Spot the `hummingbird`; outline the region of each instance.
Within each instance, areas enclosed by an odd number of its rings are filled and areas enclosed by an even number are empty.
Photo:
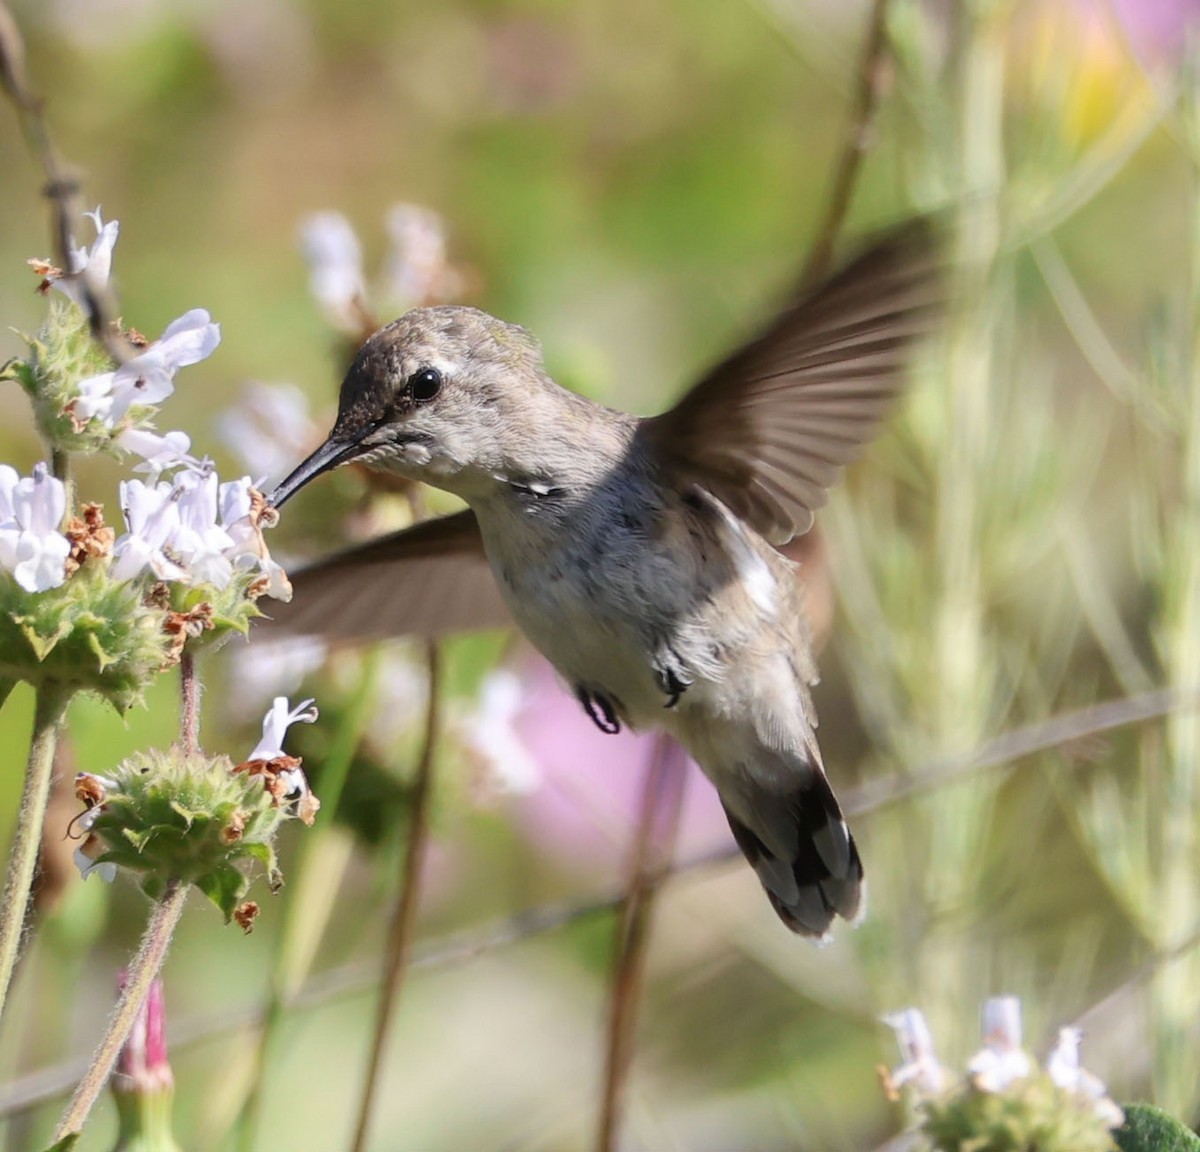
[[[942,269],[930,220],[918,217],[881,235],[824,282],[801,289],[758,334],[711,369],[667,412],[646,418],[614,410],[561,387],[545,372],[539,342],[525,329],[466,306],[416,307],[365,341],[342,383],[336,420],[326,440],[267,497],[276,509],[317,476],[350,461],[441,488],[463,499],[466,508],[352,548],[295,574],[292,603],[276,608],[274,628],[347,642],[407,635],[431,638],[450,632],[515,624],[549,661],[600,729],[666,729],[717,787],[733,835],[782,921],[798,935],[826,938],[835,916],[854,922],[865,908],[863,865],[822,763],[810,690],[817,678],[804,606],[803,573],[776,548],[809,530],[831,484],[877,428],[903,384],[913,347],[935,324],[942,300]]]

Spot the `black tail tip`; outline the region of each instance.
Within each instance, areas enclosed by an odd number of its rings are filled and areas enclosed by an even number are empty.
[[[757,834],[725,808],[730,827],[741,850],[755,870],[772,905],[784,924],[796,934],[825,941],[835,918],[840,917],[854,924],[859,922],[865,910],[865,888],[864,873],[858,850],[834,802],[834,811],[823,808],[821,821],[812,823],[802,818],[795,825],[796,835],[788,854],[772,852]]]

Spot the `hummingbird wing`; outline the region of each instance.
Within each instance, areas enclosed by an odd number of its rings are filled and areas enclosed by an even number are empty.
[[[404,636],[433,637],[458,631],[514,626],[488,563],[474,512],[466,511],[431,519],[342,552],[289,575],[295,591],[291,602],[273,605],[267,630],[319,636],[336,643]]]
[[[871,436],[902,385],[912,345],[931,330],[943,300],[944,264],[938,259],[933,223],[922,217],[887,233],[834,276],[797,298],[760,335],[714,368],[670,411],[642,422],[641,433],[654,456],[683,480],[701,484],[774,544],[807,531],[842,468]]]

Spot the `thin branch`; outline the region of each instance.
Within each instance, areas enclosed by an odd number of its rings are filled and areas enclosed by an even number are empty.
[[[802,286],[809,286],[820,280],[832,266],[835,245],[847,215],[863,159],[871,146],[874,124],[888,69],[887,33],[887,16],[889,0],[873,0],[865,42],[857,74],[857,84],[849,127],[835,169],[832,186],[824,218],[818,229],[805,266],[801,281]]]
[[[846,797],[846,814],[862,817],[889,805],[952,783],[975,771],[989,770],[1097,734],[1159,718],[1179,709],[1200,707],[1200,686],[1187,691],[1157,691],[1105,702],[1060,715],[1002,734],[970,755],[932,765],[919,772],[860,788]],[[435,938],[415,948],[409,968],[441,970],[469,963],[482,956],[619,910],[627,897],[622,887],[587,902],[567,901],[537,906],[495,923]],[[61,1096],[78,1079],[85,1062],[78,1059],[58,1063],[8,1083],[0,1093],[0,1119],[23,1113]],[[300,1011],[315,1009],[367,990],[379,979],[376,964],[358,961],[333,968],[309,979],[286,1004]],[[245,1005],[184,1020],[172,1029],[172,1051],[179,1052],[263,1022],[264,1008],[260,1005]],[[732,846],[698,854],[671,866],[664,880],[688,879],[736,860],[741,854]],[[1147,979],[1148,968],[1130,977],[1130,982]],[[1193,943],[1190,939],[1179,946],[1181,950]]]
[[[42,191],[51,206],[56,263],[69,274],[73,222],[80,218],[82,211],[79,177],[68,168],[54,144],[45,121],[43,100],[31,91],[25,67],[25,46],[20,30],[5,0],[0,0],[0,83],[13,105],[30,152],[42,170],[46,182]],[[137,352],[121,334],[115,300],[110,288],[84,275],[78,278],[92,335],[118,364],[127,361]]]
[[[172,879],[162,897],[156,903],[138,951],[130,965],[125,987],[105,1033],[56,1130],[55,1140],[59,1141],[80,1131],[105,1084],[149,992],[150,986],[159,973],[186,901],[188,886]]]
[[[848,816],[861,815],[949,784],[979,771],[994,768],[1098,734],[1186,710],[1200,708],[1200,686],[1186,690],[1162,689],[1092,705],[1013,730],[987,742],[974,752],[925,767],[913,775],[892,777],[864,785],[849,795],[843,807]]]
[[[0,913],[0,1015],[2,1015],[23,937],[30,893],[37,866],[53,772],[54,757],[60,728],[70,697],[70,692],[55,686],[42,686],[37,693],[33,730],[16,830],[10,853],[3,903]]]
[[[245,1079],[245,1097],[233,1126],[237,1148],[249,1152],[257,1145],[268,1060],[289,1007],[302,983],[308,976],[318,940],[326,928],[336,902],[320,894],[337,892],[348,857],[342,857],[340,869],[330,863],[329,845],[346,780],[376,701],[374,689],[379,669],[379,648],[372,648],[365,655],[361,676],[351,702],[338,727],[322,766],[320,785],[322,804],[330,819],[321,821],[301,841],[291,870],[296,877],[286,885],[279,944],[275,953],[268,994],[256,1036],[246,1038],[252,1052],[252,1067]]]
[[[615,936],[615,961],[609,1006],[603,1086],[596,1147],[598,1152],[613,1152],[617,1148],[625,1086],[633,1054],[635,1030],[643,983],[652,911],[658,891],[669,874],[689,768],[679,745],[671,737],[660,733],[655,756],[647,770],[636,833],[633,842],[628,891],[621,905]]]
[[[352,1148],[353,1152],[365,1150],[369,1126],[394,1013],[410,957],[428,835],[433,765],[440,720],[440,652],[435,642],[427,644],[428,698],[423,743],[412,790],[410,823],[403,863],[403,877],[387,940],[383,978],[379,997],[368,1070],[360,1102]]]

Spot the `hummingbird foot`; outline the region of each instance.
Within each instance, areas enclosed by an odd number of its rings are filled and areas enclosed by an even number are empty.
[[[613,702],[601,692],[594,691],[582,685],[576,685],[576,696],[586,713],[601,731],[607,734],[616,734],[620,732],[621,726]]]
[[[683,694],[692,684],[692,680],[684,674],[681,667],[674,663],[675,658],[673,653],[668,652],[667,657],[669,662],[665,662],[657,671],[658,682],[667,698],[663,708],[670,709],[676,708]]]

